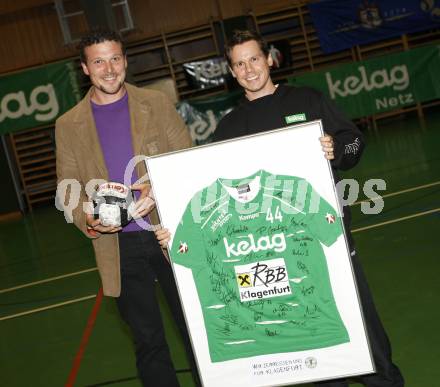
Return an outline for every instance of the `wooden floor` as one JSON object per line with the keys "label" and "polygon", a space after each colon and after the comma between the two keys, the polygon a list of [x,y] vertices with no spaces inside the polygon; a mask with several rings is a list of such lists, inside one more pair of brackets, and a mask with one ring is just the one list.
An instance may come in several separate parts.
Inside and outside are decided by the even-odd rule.
{"label": "wooden floor", "polygon": [[[404,117],[380,123],[378,131],[366,130],[368,145],[361,164],[343,176],[358,179],[362,188],[364,181],[374,178],[386,180],[385,208],[379,215],[364,215],[359,204],[353,205],[353,230],[359,252],[382,319],[392,341],[395,362],[401,367],[409,387],[436,387],[440,378],[440,367],[436,364],[440,356],[439,312],[440,280],[440,256],[438,244],[440,235],[440,114],[432,112],[427,115],[425,126],[415,117]],[[88,241],[71,225],[66,224],[62,214],[52,207],[37,210],[21,219],[12,219],[0,222],[0,387],[48,387],[65,385],[78,349],[100,285],[91,247]],[[78,373],[75,386],[96,386],[139,387],[134,362],[134,356],[127,328],[120,322],[113,299],[104,298]],[[168,336],[179,377],[184,387],[192,386],[181,344],[168,312],[164,309]]]}

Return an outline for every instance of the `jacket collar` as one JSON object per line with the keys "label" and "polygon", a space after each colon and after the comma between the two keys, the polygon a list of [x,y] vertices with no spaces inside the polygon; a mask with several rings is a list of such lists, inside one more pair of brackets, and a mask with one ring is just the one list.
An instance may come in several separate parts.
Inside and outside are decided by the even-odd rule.
{"label": "jacket collar", "polygon": [[138,155],[142,153],[142,146],[144,138],[148,132],[147,127],[150,120],[151,110],[151,106],[147,99],[140,93],[138,88],[126,83],[126,87],[129,98],[129,104],[132,138],[134,155]]}

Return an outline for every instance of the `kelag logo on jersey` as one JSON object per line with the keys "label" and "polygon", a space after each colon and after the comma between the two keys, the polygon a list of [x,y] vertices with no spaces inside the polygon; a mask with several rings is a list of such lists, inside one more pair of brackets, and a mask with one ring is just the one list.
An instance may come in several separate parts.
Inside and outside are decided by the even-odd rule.
{"label": "kelag logo on jersey", "polygon": [[249,234],[246,236],[241,236],[237,237],[240,241],[230,243],[226,237],[223,238],[224,243],[227,256],[229,257],[234,256],[246,255],[252,252],[256,252],[269,250],[273,250],[277,252],[283,252],[286,248],[286,242],[285,238],[284,233],[278,233],[271,236],[262,236],[256,241],[253,234]]}
{"label": "kelag logo on jersey", "polygon": [[235,266],[235,270],[241,302],[277,297],[291,294],[291,290],[288,277],[287,269],[283,258],[278,258],[274,259],[243,265]]}

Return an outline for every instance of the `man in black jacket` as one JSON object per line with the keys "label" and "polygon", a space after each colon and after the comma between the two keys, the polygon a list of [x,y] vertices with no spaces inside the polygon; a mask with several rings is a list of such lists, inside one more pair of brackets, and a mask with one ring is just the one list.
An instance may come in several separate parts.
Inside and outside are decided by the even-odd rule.
{"label": "man in black jacket", "polygon": [[[326,134],[319,139],[326,158],[330,161],[336,181],[338,180],[336,171],[349,169],[355,166],[359,160],[364,146],[363,136],[356,126],[343,115],[331,101],[318,91],[310,88],[298,88],[273,84],[270,74],[272,60],[265,42],[257,35],[249,31],[236,31],[225,50],[232,74],[245,91],[245,98],[240,105],[220,121],[214,135],[214,141],[224,140],[284,127],[294,122],[309,121],[321,118]],[[348,207],[344,207],[344,223],[347,234],[353,266],[374,361],[376,366],[376,373],[360,377],[362,384],[371,387],[404,387],[403,378],[397,366],[392,363],[390,343],[378,315],[365,277],[357,256],[350,230],[350,212]],[[317,385],[328,387],[349,387],[345,379],[317,383]]]}

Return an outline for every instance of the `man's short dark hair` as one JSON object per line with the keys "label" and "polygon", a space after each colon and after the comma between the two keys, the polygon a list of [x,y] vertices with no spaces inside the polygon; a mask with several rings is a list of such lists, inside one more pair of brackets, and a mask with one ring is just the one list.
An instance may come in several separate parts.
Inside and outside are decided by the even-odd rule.
{"label": "man's short dark hair", "polygon": [[248,30],[234,30],[232,35],[225,46],[225,55],[228,62],[230,66],[232,66],[231,59],[230,55],[233,48],[237,45],[239,45],[253,40],[256,41],[264,55],[267,57],[269,54],[269,49],[267,43],[258,33]]}
{"label": "man's short dark hair", "polygon": [[117,42],[121,44],[122,52],[125,56],[126,52],[125,45],[119,33],[111,30],[99,29],[91,30],[87,35],[83,36],[79,44],[78,43],[78,48],[80,52],[80,61],[85,64],[87,60],[85,53],[85,48],[95,44],[101,43],[107,41],[112,41]]}

